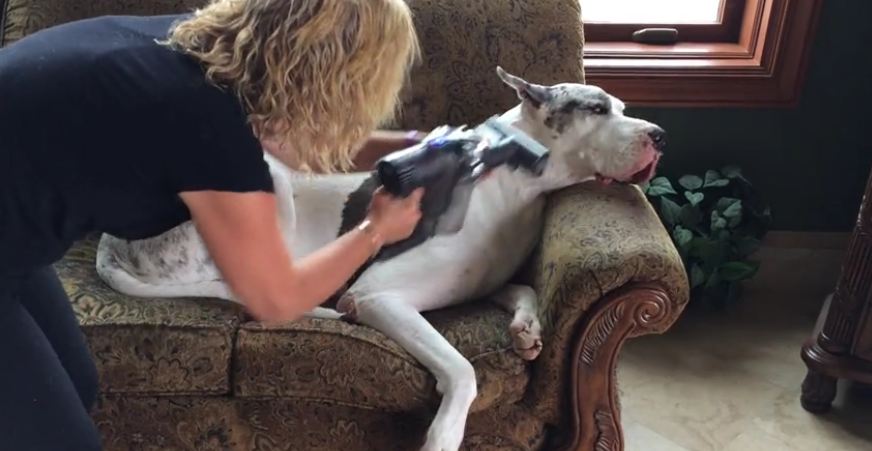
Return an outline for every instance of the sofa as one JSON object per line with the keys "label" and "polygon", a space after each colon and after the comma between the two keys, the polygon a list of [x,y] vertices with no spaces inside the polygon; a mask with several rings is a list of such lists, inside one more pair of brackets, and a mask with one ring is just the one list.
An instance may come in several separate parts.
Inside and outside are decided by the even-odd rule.
{"label": "sofa", "polygon": [[[402,348],[373,329],[344,322],[308,319],[270,329],[250,320],[239,306],[212,299],[148,299],[127,297],[110,289],[97,277],[94,267],[96,236],[80,241],[56,267],[73,304],[99,369],[101,396],[92,415],[109,450],[417,450],[439,401],[433,377]],[[623,342],[636,336],[665,332],[681,313],[688,299],[688,281],[676,248],[641,191],[636,186],[583,184],[550,195],[541,242],[516,278],[533,286],[540,297],[540,315],[545,327],[543,351],[536,361],[526,362],[514,354],[508,330],[511,315],[483,301],[430,313],[425,316],[474,364],[479,390],[468,422],[464,450],[622,450],[623,440],[615,369]],[[404,111],[393,127],[424,130],[442,124],[474,124],[517,103],[515,93],[500,83],[493,70],[499,65],[536,83],[583,82],[583,31],[578,0],[410,0],[425,54],[403,95]],[[159,14],[192,10],[204,0],[0,0],[0,46],[45,27],[90,16],[109,14]]]}

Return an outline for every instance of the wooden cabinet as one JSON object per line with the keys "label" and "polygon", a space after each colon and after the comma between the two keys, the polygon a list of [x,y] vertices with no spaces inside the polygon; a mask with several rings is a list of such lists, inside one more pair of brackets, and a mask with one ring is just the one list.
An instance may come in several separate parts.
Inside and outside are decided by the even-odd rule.
{"label": "wooden cabinet", "polygon": [[850,379],[872,385],[872,175],[871,173],[835,291],[824,305],[813,336],[802,348],[802,357],[809,371],[802,385],[802,405],[808,411],[817,413],[829,410],[836,393],[837,379]]}

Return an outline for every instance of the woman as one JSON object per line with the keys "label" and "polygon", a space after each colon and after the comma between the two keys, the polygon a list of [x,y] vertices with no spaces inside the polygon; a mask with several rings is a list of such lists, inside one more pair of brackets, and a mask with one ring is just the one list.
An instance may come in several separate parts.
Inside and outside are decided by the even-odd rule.
{"label": "woman", "polygon": [[[362,225],[305,259],[294,261],[283,244],[277,222],[276,202],[262,151],[264,147],[294,168],[317,171],[348,168],[356,149],[381,121],[390,119],[418,46],[409,10],[402,0],[217,0],[190,16],[102,17],[45,29],[0,51],[0,359],[0,448],[20,450],[99,450],[99,436],[87,413],[96,395],[96,373],[68,301],[51,266],[82,235],[96,230],[131,240],[155,236],[192,218],[227,283],[258,319],[269,321],[294,320],[338,290],[382,245],[408,238],[418,221],[421,192],[400,200],[378,192]],[[386,145],[370,141],[366,147]]]}

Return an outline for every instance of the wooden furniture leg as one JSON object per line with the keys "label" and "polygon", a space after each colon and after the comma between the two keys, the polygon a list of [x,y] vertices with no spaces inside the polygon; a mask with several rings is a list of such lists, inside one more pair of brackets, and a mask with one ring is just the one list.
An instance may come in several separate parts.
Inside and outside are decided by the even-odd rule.
{"label": "wooden furniture leg", "polygon": [[808,368],[808,373],[802,385],[802,406],[810,412],[819,413],[828,411],[836,393],[837,379],[843,378],[872,384],[872,175],[871,173],[834,294],[828,299],[823,308],[812,338],[803,345],[801,355]]}

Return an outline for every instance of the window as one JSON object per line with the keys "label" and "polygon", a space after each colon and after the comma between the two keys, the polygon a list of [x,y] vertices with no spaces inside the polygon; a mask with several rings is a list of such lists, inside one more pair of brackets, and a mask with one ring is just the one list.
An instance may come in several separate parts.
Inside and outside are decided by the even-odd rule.
{"label": "window", "polygon": [[588,81],[602,86],[632,105],[744,106],[790,106],[796,103],[804,75],[807,58],[822,0],[581,0],[586,39],[585,64]]}
{"label": "window", "polygon": [[667,27],[677,29],[680,42],[723,42],[737,39],[745,0],[583,0],[583,20],[588,24],[587,37],[594,41],[632,41],[632,34],[637,30],[656,27]]}
{"label": "window", "polygon": [[619,23],[640,24],[644,23],[671,24],[675,23],[684,24],[719,24],[724,5],[724,0],[620,0],[585,0],[583,18],[588,23],[601,23],[612,24]]}

